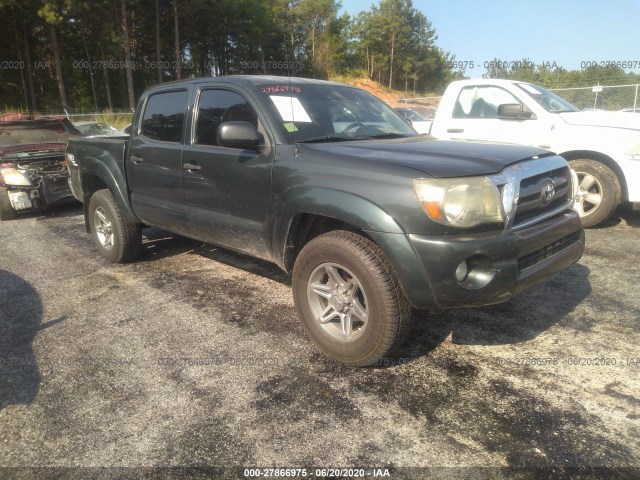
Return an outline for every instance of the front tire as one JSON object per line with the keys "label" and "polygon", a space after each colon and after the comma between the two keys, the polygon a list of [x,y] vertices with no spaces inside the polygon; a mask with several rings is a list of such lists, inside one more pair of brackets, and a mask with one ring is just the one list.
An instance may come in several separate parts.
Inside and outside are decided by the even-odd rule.
{"label": "front tire", "polygon": [[17,214],[12,205],[11,204],[8,192],[6,189],[2,188],[0,191],[0,221],[13,220],[17,218]]}
{"label": "front tire", "polygon": [[141,251],[142,241],[140,224],[123,215],[109,190],[104,189],[95,192],[92,196],[89,203],[89,215],[90,229],[96,245],[101,255],[112,263],[126,263],[135,259]]}
{"label": "front tire", "polygon": [[314,238],[302,248],[295,262],[292,281],[295,305],[306,331],[322,352],[343,363],[354,366],[365,366],[373,364],[397,351],[402,344],[410,328],[411,308],[403,293],[393,269],[379,247],[370,240],[352,232],[342,231],[333,231]]}
{"label": "front tire", "polygon": [[608,167],[600,162],[587,159],[579,159],[568,162],[575,171],[578,177],[579,189],[574,206],[580,215],[584,228],[596,226],[610,217],[621,203],[621,190],[620,183],[615,173]]}

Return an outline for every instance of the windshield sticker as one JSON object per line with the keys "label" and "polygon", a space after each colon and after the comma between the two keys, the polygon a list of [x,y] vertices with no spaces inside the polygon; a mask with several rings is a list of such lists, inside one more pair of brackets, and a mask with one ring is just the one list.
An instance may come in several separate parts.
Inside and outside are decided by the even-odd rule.
{"label": "windshield sticker", "polygon": [[290,85],[282,85],[280,86],[274,86],[264,87],[261,89],[262,93],[268,94],[277,93],[289,92],[290,93],[300,93],[302,89],[298,86]]}
{"label": "windshield sticker", "polygon": [[284,122],[298,122],[311,123],[312,121],[303,106],[297,98],[293,97],[285,96],[271,95],[270,97],[281,116]]}
{"label": "windshield sticker", "polygon": [[287,122],[283,124],[284,128],[290,133],[293,133],[298,131],[298,129],[293,122]]}

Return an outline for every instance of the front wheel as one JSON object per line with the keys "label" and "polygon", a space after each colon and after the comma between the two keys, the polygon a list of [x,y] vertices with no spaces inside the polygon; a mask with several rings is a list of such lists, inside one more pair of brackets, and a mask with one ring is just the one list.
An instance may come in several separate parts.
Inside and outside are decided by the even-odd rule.
{"label": "front wheel", "polygon": [[352,232],[335,231],[316,237],[304,246],[295,262],[292,281],[295,306],[307,332],[317,346],[327,355],[348,365],[359,366],[371,365],[399,349],[410,327],[411,308],[403,293],[393,270],[380,248],[370,240]]}
{"label": "front wheel", "polygon": [[619,205],[621,201],[621,189],[619,180],[613,171],[605,165],[597,161],[586,159],[579,159],[569,161],[571,167],[577,174],[579,187],[575,202],[575,208],[580,215],[584,227],[591,227],[597,225],[610,217]]}
{"label": "front wheel", "polygon": [[12,220],[17,218],[17,214],[12,205],[9,196],[8,192],[5,188],[0,188],[0,221]]}
{"label": "front wheel", "polygon": [[133,260],[138,256],[142,245],[140,224],[127,218],[123,215],[109,190],[104,189],[93,193],[89,203],[89,217],[90,227],[94,241],[101,255],[113,263],[125,263]]}

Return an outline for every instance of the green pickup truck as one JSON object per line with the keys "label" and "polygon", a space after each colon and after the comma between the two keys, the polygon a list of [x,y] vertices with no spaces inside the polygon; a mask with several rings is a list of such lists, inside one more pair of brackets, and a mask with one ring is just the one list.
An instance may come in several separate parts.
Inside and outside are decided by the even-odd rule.
{"label": "green pickup truck", "polygon": [[434,311],[503,302],[580,259],[584,249],[584,234],[578,214],[572,209],[578,182],[564,159],[540,148],[459,141],[442,141],[420,135],[389,106],[358,88],[326,81],[272,76],[228,76],[167,83],[153,87],[143,93],[134,116],[130,137],[71,138],[66,151],[72,192],[84,205],[86,229],[93,235],[98,251],[112,263],[133,261],[142,249],[142,227],[153,226],[274,262],[292,276],[294,303],[307,332],[322,352],[348,365],[367,366],[396,353],[409,330],[412,308]]}

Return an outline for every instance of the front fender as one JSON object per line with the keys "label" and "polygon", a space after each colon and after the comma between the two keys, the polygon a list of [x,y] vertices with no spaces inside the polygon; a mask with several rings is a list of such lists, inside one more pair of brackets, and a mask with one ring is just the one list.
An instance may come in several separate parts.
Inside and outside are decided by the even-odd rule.
{"label": "front fender", "polygon": [[322,187],[306,186],[289,188],[280,198],[276,205],[273,235],[273,245],[274,257],[280,261],[283,257],[284,247],[294,219],[298,214],[314,214],[342,221],[362,230],[389,233],[405,234],[401,228],[390,215],[377,205],[361,197],[345,192]]}
{"label": "front fender", "polygon": [[273,255],[277,263],[286,270],[285,263],[288,236],[292,229],[294,220],[301,214],[313,214],[338,220],[349,224],[367,233],[382,250],[392,265],[403,289],[408,296],[413,297],[418,294],[431,298],[431,286],[418,258],[405,233],[392,216],[379,206],[364,198],[345,192],[319,187],[302,186],[288,189],[277,202],[273,234]]}

